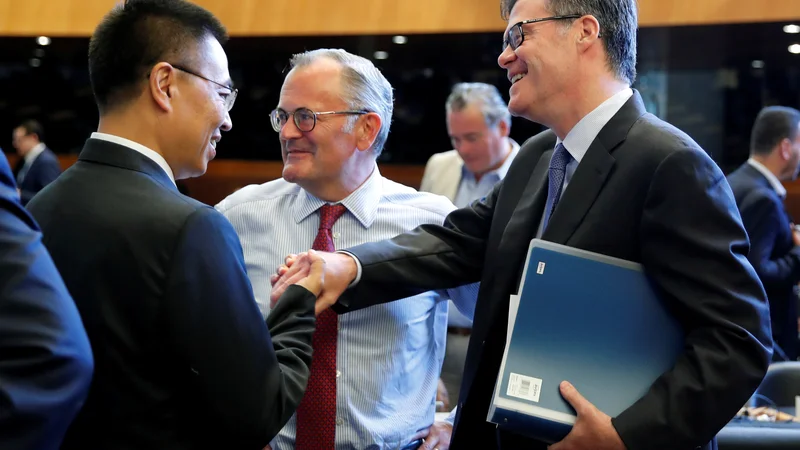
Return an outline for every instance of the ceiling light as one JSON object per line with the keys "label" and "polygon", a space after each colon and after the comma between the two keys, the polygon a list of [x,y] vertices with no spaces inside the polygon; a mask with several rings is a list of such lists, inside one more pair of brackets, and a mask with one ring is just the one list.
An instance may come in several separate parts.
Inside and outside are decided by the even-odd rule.
{"label": "ceiling light", "polygon": [[790,34],[796,34],[800,33],[800,25],[799,25],[794,24],[784,25],[783,30],[784,32]]}
{"label": "ceiling light", "polygon": [[37,58],[31,58],[29,62],[30,66],[35,67],[40,67],[41,63],[41,60]]}
{"label": "ceiling light", "polygon": [[401,45],[407,43],[408,40],[406,36],[401,35],[397,35],[393,37],[393,43]]}
{"label": "ceiling light", "polygon": [[36,38],[36,42],[40,45],[42,46],[46,46],[50,44],[51,43],[51,39],[49,37],[45,36],[40,36]]}
{"label": "ceiling light", "polygon": [[789,52],[795,54],[800,54],[800,44],[793,44],[788,47]]}
{"label": "ceiling light", "polygon": [[376,51],[374,54],[374,58],[379,60],[383,60],[387,59],[389,55],[388,54],[386,51]]}
{"label": "ceiling light", "polygon": [[760,60],[753,60],[751,64],[753,69],[760,69],[764,68],[765,64],[764,61]]}

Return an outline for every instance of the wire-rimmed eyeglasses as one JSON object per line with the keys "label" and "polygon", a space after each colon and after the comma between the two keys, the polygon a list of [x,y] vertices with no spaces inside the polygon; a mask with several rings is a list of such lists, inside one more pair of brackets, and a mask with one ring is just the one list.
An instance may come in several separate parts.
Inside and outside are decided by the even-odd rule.
{"label": "wire-rimmed eyeglasses", "polygon": [[298,129],[303,132],[310,132],[315,128],[318,116],[331,115],[360,115],[367,114],[371,111],[363,110],[329,111],[323,112],[315,112],[308,108],[302,107],[292,112],[288,112],[278,107],[270,113],[270,118],[273,129],[278,133],[287,122],[290,115],[293,116],[293,120]]}
{"label": "wire-rimmed eyeglasses", "polygon": [[230,94],[224,95],[223,100],[227,111],[231,111],[236,99],[238,94],[238,90],[230,86],[217,82],[197,73],[182,66],[171,64],[173,68],[189,74],[207,81],[229,90]]}

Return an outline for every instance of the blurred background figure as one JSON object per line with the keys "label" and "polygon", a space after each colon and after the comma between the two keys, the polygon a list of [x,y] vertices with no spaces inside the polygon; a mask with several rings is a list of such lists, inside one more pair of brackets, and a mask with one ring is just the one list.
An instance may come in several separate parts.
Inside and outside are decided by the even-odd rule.
{"label": "blurred background figure", "polygon": [[17,200],[16,187],[6,158],[0,154],[0,276],[0,447],[4,450],[54,450],[59,448],[65,432],[87,397],[93,370],[93,358],[88,339],[75,305],[43,244],[38,226]]}
{"label": "blurred background figure", "polygon": [[[446,196],[459,208],[467,206],[473,201],[485,197],[497,183],[503,179],[519,149],[519,144],[509,137],[511,126],[511,116],[499,91],[495,86],[484,83],[459,83],[454,86],[445,104],[447,129],[454,149],[446,152],[434,154],[427,162],[419,190]],[[452,405],[457,404],[473,321],[461,314],[451,301],[449,305],[447,342],[441,377]]]}
{"label": "blurred background figure", "polygon": [[33,120],[29,120],[22,123],[14,129],[12,139],[13,145],[20,158],[15,166],[14,175],[19,187],[21,201],[23,205],[27,204],[33,196],[58,177],[62,171],[58,158],[44,143],[44,130],[40,123]]}
{"label": "blurred background figure", "polygon": [[795,361],[798,356],[798,310],[797,285],[800,280],[800,238],[784,205],[787,191],[782,182],[796,180],[800,164],[800,111],[793,108],[773,106],[764,108],[757,117],[752,129],[750,158],[728,178],[750,240],[750,250],[748,258],[759,276],[768,296],[774,344],[773,359]]}

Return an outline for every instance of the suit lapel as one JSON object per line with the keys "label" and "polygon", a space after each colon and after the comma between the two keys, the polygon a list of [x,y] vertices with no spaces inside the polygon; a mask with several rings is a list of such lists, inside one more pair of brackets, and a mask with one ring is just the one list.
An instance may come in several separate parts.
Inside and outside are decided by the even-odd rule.
{"label": "suit lapel", "polygon": [[456,154],[452,163],[448,163],[445,169],[445,173],[442,178],[443,184],[442,194],[452,200],[450,201],[455,201],[461,179],[462,174],[463,160]]}

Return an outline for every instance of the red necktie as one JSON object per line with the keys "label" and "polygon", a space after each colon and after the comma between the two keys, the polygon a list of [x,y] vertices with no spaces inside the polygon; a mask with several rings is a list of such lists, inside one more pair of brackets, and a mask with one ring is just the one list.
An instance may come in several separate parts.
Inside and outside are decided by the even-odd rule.
{"label": "red necktie", "polygon": [[[336,359],[338,328],[338,315],[328,308],[317,317],[316,330],[312,339],[313,356],[306,393],[297,410],[296,450],[333,450],[335,445],[336,409]],[[331,230],[332,226],[347,209],[342,204],[332,205],[325,204],[320,210],[320,222],[319,229],[312,248],[320,251],[331,252],[335,251]]]}

